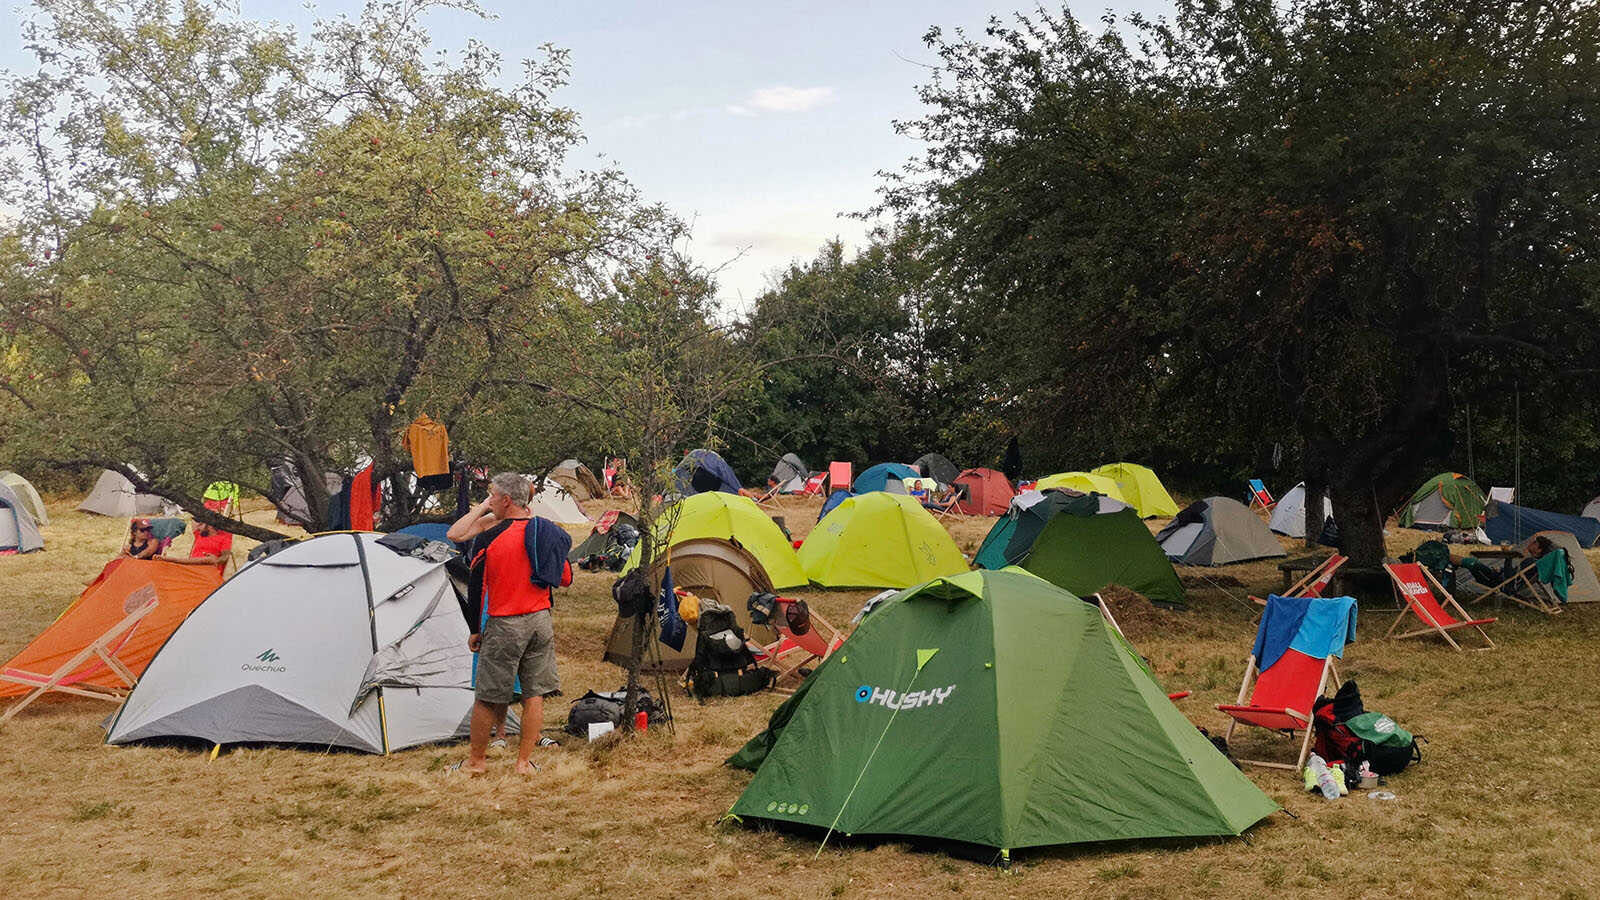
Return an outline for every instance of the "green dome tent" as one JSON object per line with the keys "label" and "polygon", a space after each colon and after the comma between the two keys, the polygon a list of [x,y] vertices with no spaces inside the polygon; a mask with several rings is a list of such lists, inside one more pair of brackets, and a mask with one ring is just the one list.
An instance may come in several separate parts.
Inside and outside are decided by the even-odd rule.
{"label": "green dome tent", "polygon": [[850,834],[923,836],[1009,850],[1018,848],[1121,839],[1237,835],[1278,808],[1225,758],[1176,708],[1097,608],[1024,572],[974,571],[929,582],[895,596],[872,614],[773,715],[769,726],[728,762],[756,773],[730,812],[738,817],[795,823]]}
{"label": "green dome tent", "polygon": [[1481,488],[1465,475],[1447,472],[1434,476],[1422,485],[1398,513],[1397,519],[1399,526],[1441,530],[1451,528],[1466,529],[1476,528],[1481,525],[1487,500]]}
{"label": "green dome tent", "polygon": [[1022,567],[1050,582],[1082,596],[1094,593],[1113,583],[1126,587],[1161,605],[1180,608],[1185,606],[1184,590],[1169,560],[1135,511],[1128,507],[1106,512],[1107,501],[1098,512],[1077,504],[1065,507],[1044,525],[1021,563]]}

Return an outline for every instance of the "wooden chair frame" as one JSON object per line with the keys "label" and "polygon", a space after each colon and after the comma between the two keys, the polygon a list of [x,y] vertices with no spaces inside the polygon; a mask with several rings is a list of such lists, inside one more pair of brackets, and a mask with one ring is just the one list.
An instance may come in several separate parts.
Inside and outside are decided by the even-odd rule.
{"label": "wooden chair frame", "polygon": [[[1237,759],[1239,763],[1299,772],[1304,766],[1310,752],[1310,744],[1313,731],[1313,710],[1300,711],[1285,707],[1282,712],[1304,723],[1303,727],[1286,730],[1292,741],[1295,731],[1304,732],[1295,764],[1290,764],[1274,761]],[[1236,705],[1246,706],[1252,683],[1261,672],[1256,666],[1257,660],[1253,652],[1248,658]],[[1334,683],[1340,682],[1334,656],[1330,655],[1325,658],[1319,681],[1313,699],[1321,696],[1331,677]],[[1231,746],[1231,737],[1241,721],[1230,715],[1229,725],[1224,735],[1224,744]]]}
{"label": "wooden chair frame", "polygon": [[778,633],[778,640],[763,648],[767,658],[767,664],[776,668],[777,673],[773,680],[774,690],[780,693],[791,693],[797,688],[783,684],[804,667],[821,661],[834,652],[843,641],[843,635],[813,607],[809,608],[811,627],[825,642],[827,653],[821,656],[795,643],[786,622],[784,606],[781,602],[771,627]]}
{"label": "wooden chair frame", "polygon": [[[1551,590],[1534,576],[1538,564],[1537,559],[1525,559],[1513,574],[1483,594],[1476,597],[1475,602],[1481,602],[1496,596],[1506,599],[1547,615],[1557,615],[1564,611],[1559,599],[1553,596]],[[1519,583],[1526,587],[1529,597],[1524,597],[1512,591]]]}
{"label": "wooden chair frame", "polygon": [[[0,723],[7,721],[44,694],[53,691],[115,702],[120,702],[137,683],[138,677],[117,658],[112,644],[125,639],[143,618],[159,606],[153,586],[146,586],[131,596],[147,598],[135,609],[47,676],[14,669],[0,670],[0,681],[34,687],[33,691],[11,705],[0,718]],[[65,681],[79,666],[95,656],[126,685],[110,688],[95,685],[78,685]]]}
{"label": "wooden chair frame", "polygon": [[[1495,650],[1495,645],[1481,626],[1438,581],[1427,567],[1419,564],[1419,568],[1441,606],[1445,611],[1457,616],[1459,621],[1451,625],[1442,625],[1430,622],[1424,611],[1417,607],[1415,601],[1400,588],[1401,580],[1391,564],[1384,564],[1383,568],[1389,574],[1392,587],[1401,606],[1400,612],[1385,634],[1385,639],[1397,640],[1428,635],[1436,635],[1443,638],[1453,648],[1459,652],[1464,649],[1450,636],[1449,632],[1471,627],[1480,634],[1487,646],[1475,650]],[[1414,616],[1427,627],[1399,634],[1394,633],[1408,614]]]}
{"label": "wooden chair frame", "polygon": [[[1335,553],[1326,558],[1298,581],[1289,587],[1281,596],[1289,597],[1310,596],[1320,596],[1323,589],[1328,585],[1339,568],[1348,561],[1348,557]],[[1258,605],[1266,606],[1266,599],[1252,595],[1250,599]],[[1311,588],[1311,593],[1302,593]]]}

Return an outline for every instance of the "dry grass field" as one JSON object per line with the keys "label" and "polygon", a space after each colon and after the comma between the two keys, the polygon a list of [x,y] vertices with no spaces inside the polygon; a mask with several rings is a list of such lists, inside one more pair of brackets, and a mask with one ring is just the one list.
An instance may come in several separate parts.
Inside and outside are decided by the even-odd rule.
{"label": "dry grass field", "polygon": [[[1291,814],[1277,813],[1239,839],[1124,843],[1021,852],[1008,872],[895,841],[831,843],[818,860],[816,838],[718,824],[750,776],[721,762],[763,724],[780,699],[771,693],[701,705],[679,694],[675,735],[659,728],[619,745],[571,744],[541,753],[538,776],[515,778],[509,758],[491,758],[491,775],[473,781],[445,774],[464,746],[424,747],[386,757],[280,748],[229,749],[214,760],[186,749],[106,747],[100,725],[111,705],[70,699],[40,702],[0,730],[0,896],[512,896],[919,896],[988,895],[1173,897],[1278,895],[1579,897],[1600,894],[1600,689],[1600,609],[1579,607],[1551,620],[1519,607],[1499,611],[1495,651],[1459,654],[1428,640],[1400,645],[1378,641],[1393,613],[1373,604],[1361,610],[1360,641],[1346,650],[1345,675],[1359,679],[1367,704],[1428,739],[1422,764],[1388,781],[1396,801],[1373,801],[1358,791],[1334,803],[1303,793],[1286,773],[1252,769],[1250,776]],[[1214,733],[1226,724],[1212,704],[1234,699],[1256,612],[1243,598],[1277,586],[1277,568],[1266,562],[1184,573],[1193,609],[1184,613],[1122,608],[1122,624],[1168,690],[1191,690],[1179,708]],[[0,660],[8,657],[51,621],[116,550],[126,523],[73,512],[74,497],[52,497],[47,552],[0,560]],[[597,661],[614,613],[607,574],[583,574],[559,599],[555,617],[566,698],[619,685],[619,670]],[[806,595],[836,624],[847,621],[870,591]],[[965,520],[951,524],[962,550],[973,553],[992,520]],[[788,501],[782,513],[801,535],[816,515],[816,502]],[[565,701],[547,705],[547,727],[565,717]],[[1397,531],[1391,553],[1422,538]],[[249,518],[265,523],[271,515],[258,505]]]}

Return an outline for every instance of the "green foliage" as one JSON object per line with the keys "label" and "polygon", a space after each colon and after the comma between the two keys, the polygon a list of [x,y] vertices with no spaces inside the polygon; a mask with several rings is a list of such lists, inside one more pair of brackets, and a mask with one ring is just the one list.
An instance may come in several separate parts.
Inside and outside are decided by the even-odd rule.
{"label": "green foliage", "polygon": [[359,20],[326,22],[309,38],[225,17],[218,5],[137,0],[113,4],[50,0],[31,27],[41,66],[37,75],[8,78],[1,126],[15,165],[2,199],[23,212],[0,246],[0,390],[6,455],[67,464],[131,463],[161,492],[182,500],[216,477],[263,490],[267,465],[286,459],[297,468],[320,520],[322,474],[369,457],[404,497],[402,429],[420,411],[452,426],[456,446],[477,462],[528,466],[566,456],[572,437],[604,433],[596,410],[553,388],[583,367],[568,351],[591,342],[613,269],[670,240],[677,227],[659,209],[642,204],[616,171],[562,175],[565,155],[581,138],[574,114],[549,100],[566,79],[566,54],[547,46],[512,89],[499,88],[500,60],[474,43],[455,59],[431,59],[418,19],[429,5],[373,4]]}
{"label": "green foliage", "polygon": [[930,112],[901,127],[928,148],[885,188],[882,206],[925,237],[941,324],[967,339],[947,341],[962,386],[985,384],[1006,418],[1073,463],[1085,447],[1182,467],[1250,468],[1273,439],[1295,444],[1307,476],[1333,485],[1336,503],[1360,511],[1393,504],[1438,457],[1451,456],[1454,413],[1467,402],[1505,411],[1515,378],[1561,382],[1589,395],[1600,320],[1591,234],[1600,211],[1600,134],[1589,119],[1600,102],[1600,9],[1588,2],[1558,11],[1543,3],[1460,5],[1426,0],[1299,0],[1285,4],[1182,0],[1171,23],[1132,19],[1094,34],[1065,12],[992,22],[982,41],[933,30],[927,40],[942,62],[922,94]]}
{"label": "green foliage", "polygon": [[932,388],[941,378],[939,366],[926,343],[913,247],[882,238],[848,261],[839,242],[826,243],[811,263],[792,265],[770,290],[760,295],[742,327],[742,342],[758,359],[783,362],[772,366],[729,415],[727,457],[737,470],[764,476],[783,452],[794,452],[817,469],[831,460],[850,460],[859,466],[882,461],[910,461],[935,446],[945,404],[933,403]]}

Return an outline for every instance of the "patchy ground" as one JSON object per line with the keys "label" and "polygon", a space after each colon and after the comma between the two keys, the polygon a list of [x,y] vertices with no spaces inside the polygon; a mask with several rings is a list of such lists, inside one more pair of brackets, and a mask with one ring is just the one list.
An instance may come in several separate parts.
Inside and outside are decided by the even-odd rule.
{"label": "patchy ground", "polygon": [[[1347,896],[1589,896],[1600,892],[1600,780],[1594,777],[1600,717],[1600,608],[1576,608],[1553,620],[1521,608],[1500,610],[1493,652],[1457,654],[1434,642],[1378,642],[1394,613],[1369,605],[1343,669],[1360,682],[1368,704],[1427,738],[1422,765],[1390,780],[1395,802],[1372,801],[1358,792],[1333,804],[1301,793],[1289,774],[1251,769],[1251,778],[1286,808],[1237,840],[1138,842],[1020,852],[1010,872],[897,842],[831,844],[817,860],[815,839],[717,824],[749,777],[720,763],[761,726],[780,698],[767,694],[700,705],[678,694],[676,735],[659,728],[619,746],[575,745],[541,754],[542,772],[531,780],[516,779],[502,756],[486,779],[464,780],[443,774],[465,751],[459,746],[417,748],[387,757],[281,749],[228,749],[212,762],[202,753],[168,749],[106,747],[100,725],[111,705],[70,699],[38,703],[0,730],[0,817],[4,830],[0,891],[6,898],[221,893],[244,896],[393,895],[827,896],[983,895],[1232,896],[1294,891]],[[1212,704],[1234,700],[1258,610],[1245,599],[1278,586],[1275,561],[1184,571],[1193,610],[1162,612],[1125,595],[1112,601],[1120,622],[1168,689],[1194,692],[1178,704],[1196,723],[1218,732],[1227,722]],[[117,548],[127,523],[76,513],[71,498],[52,498],[47,552],[0,560],[0,660],[10,656],[66,606]],[[614,613],[607,574],[580,574],[556,610],[562,677],[568,698],[619,685],[619,670],[597,661]],[[872,591],[806,594],[835,624],[845,624]],[[784,500],[777,512],[800,537],[816,516],[816,500]],[[974,553],[992,519],[953,519],[948,524],[962,550]],[[1419,533],[1395,532],[1395,553],[1423,539]],[[548,727],[563,719],[565,702],[547,705]],[[1267,736],[1246,748],[1272,752]],[[271,519],[258,505],[250,520]]]}

